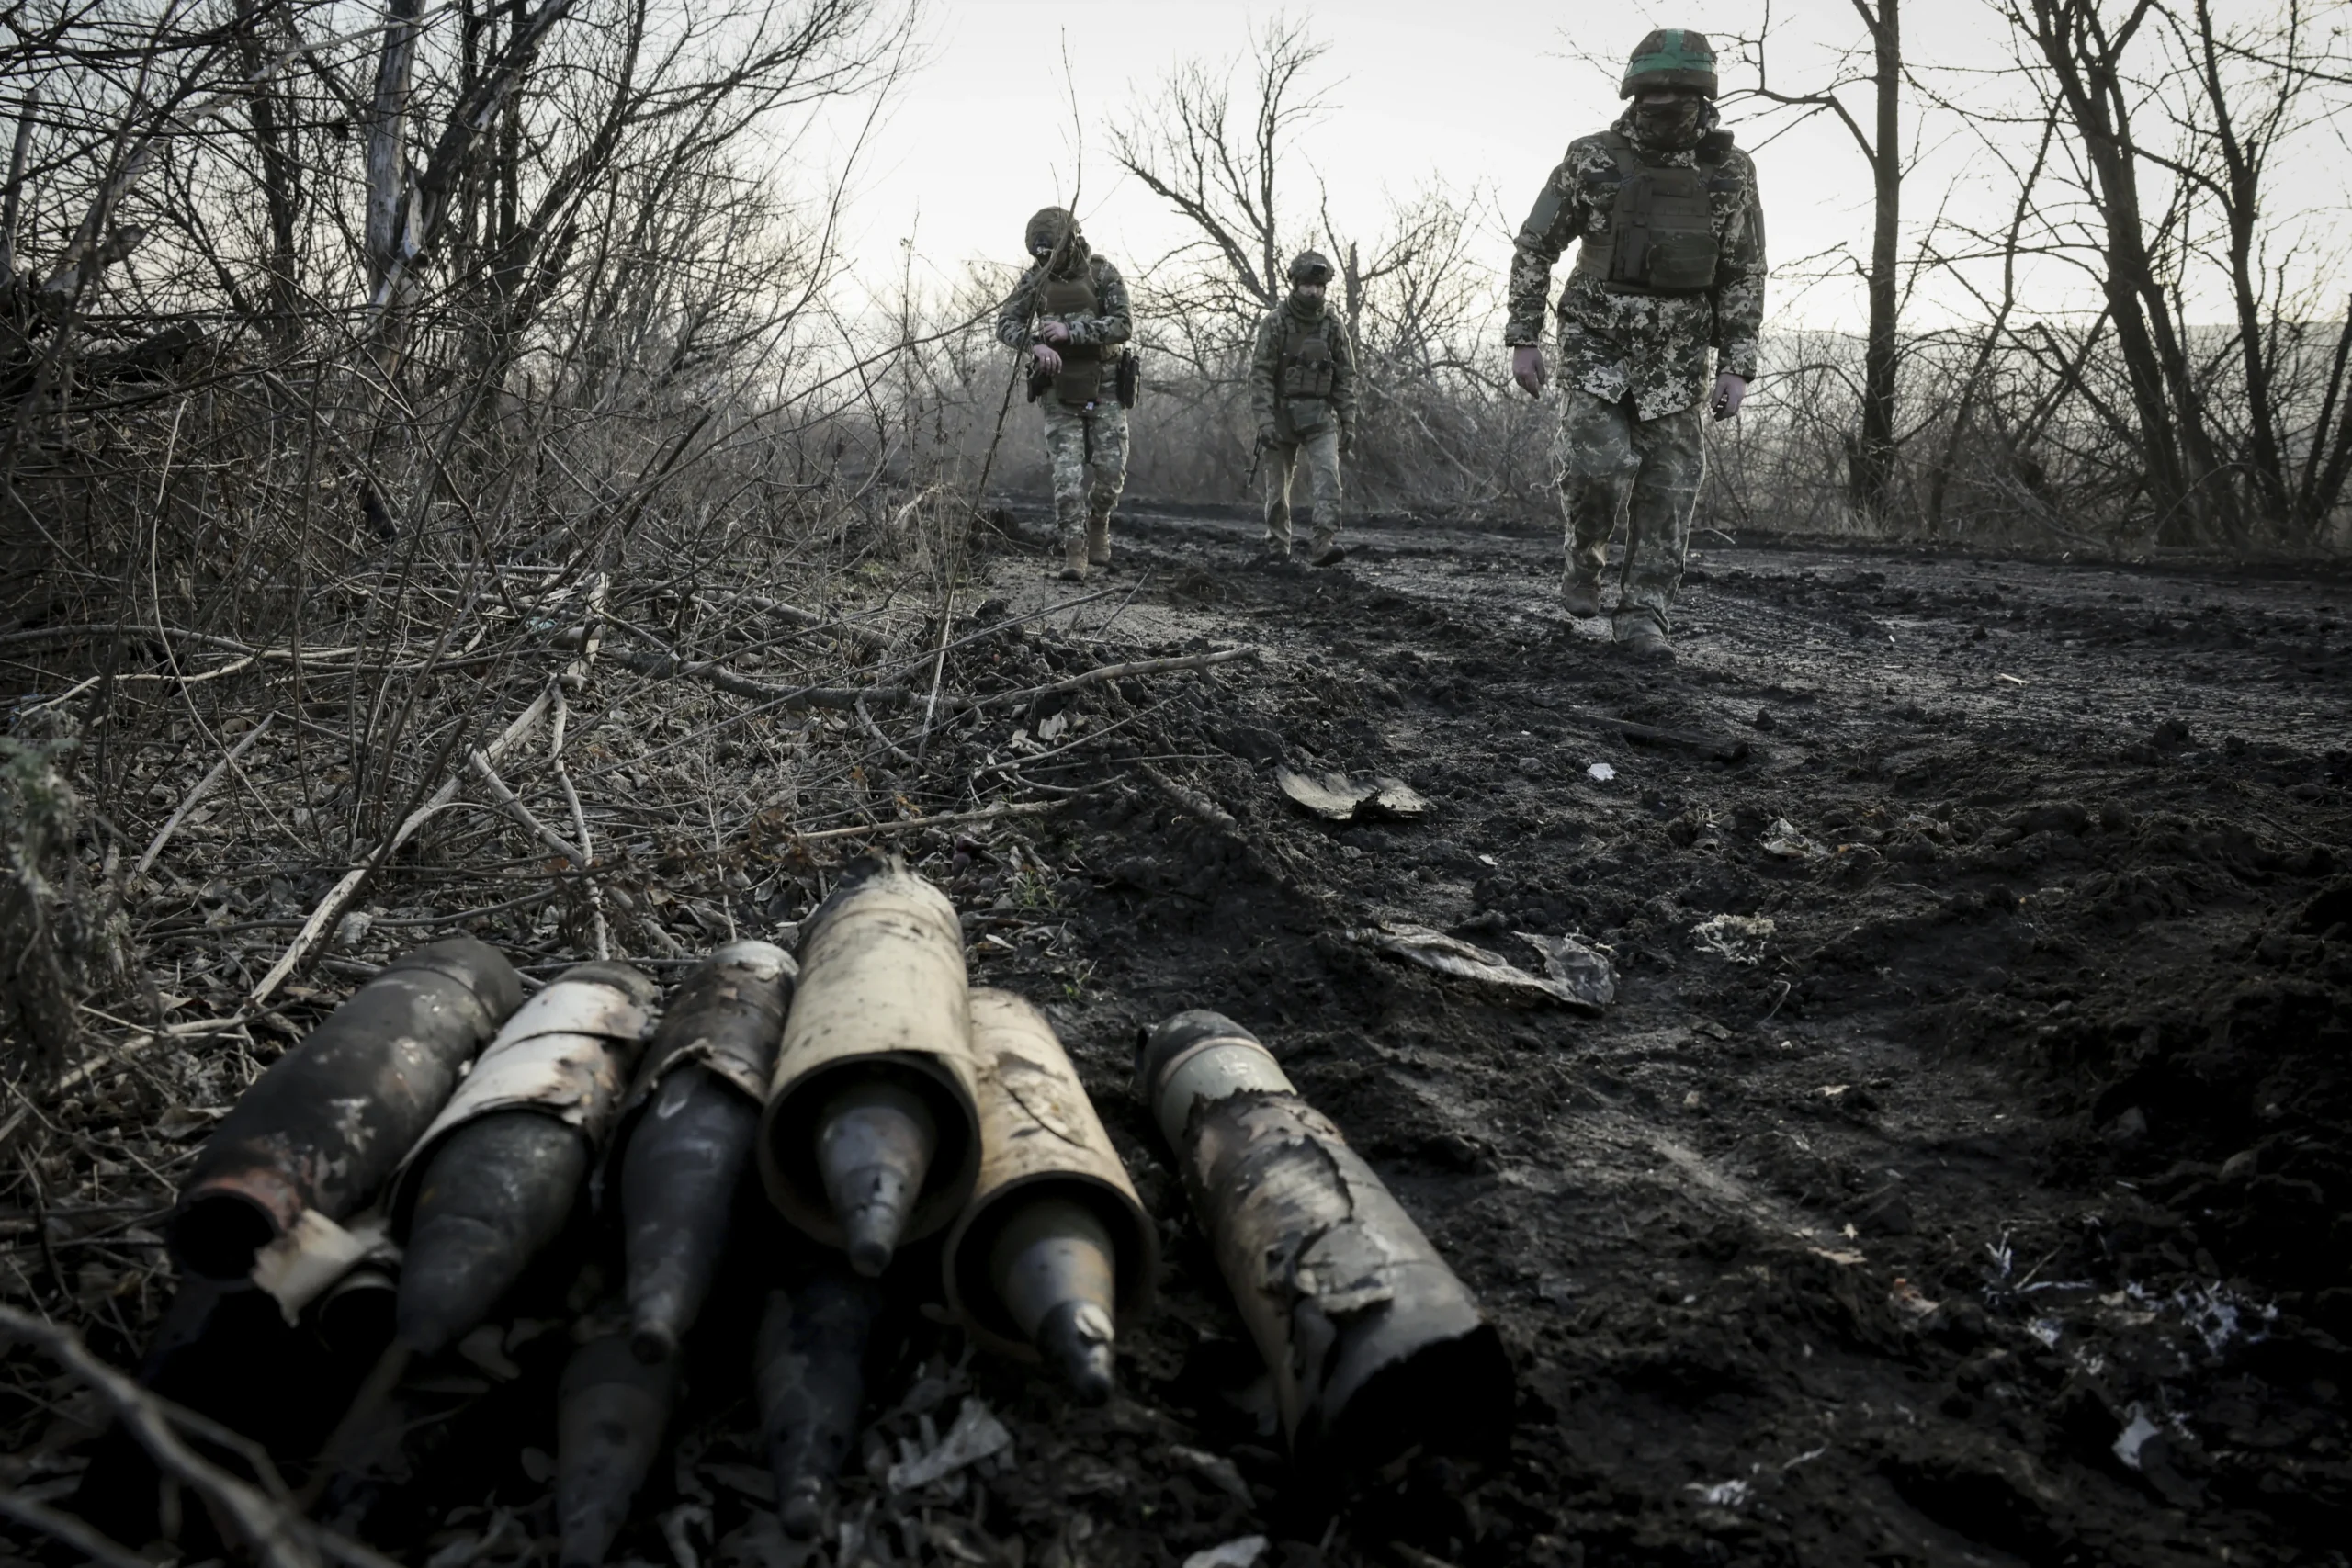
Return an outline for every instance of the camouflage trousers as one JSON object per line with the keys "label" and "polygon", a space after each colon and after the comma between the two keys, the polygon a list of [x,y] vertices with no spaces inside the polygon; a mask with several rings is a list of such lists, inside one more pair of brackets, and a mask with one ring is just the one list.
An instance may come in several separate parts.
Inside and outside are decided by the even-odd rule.
{"label": "camouflage trousers", "polygon": [[1128,438],[1126,411],[1107,396],[1090,410],[1073,409],[1049,394],[1042,401],[1045,441],[1050,465],[1057,541],[1063,547],[1084,538],[1089,520],[1107,519],[1119,499],[1125,477]]}
{"label": "camouflage trousers", "polygon": [[1312,523],[1311,547],[1319,551],[1336,542],[1340,526],[1341,491],[1339,430],[1332,428],[1291,443],[1278,443],[1265,448],[1259,462],[1267,544],[1285,550],[1292,541],[1292,510],[1290,500],[1294,474],[1303,468],[1301,516]]}
{"label": "camouflage trousers", "polygon": [[1705,473],[1704,403],[1649,421],[1635,418],[1629,399],[1611,402],[1571,384],[1561,389],[1562,416],[1553,452],[1566,533],[1567,573],[1571,579],[1597,584],[1604,569],[1609,540],[1622,520],[1627,536],[1621,570],[1618,617],[1647,613],[1665,630],[1688,551],[1690,528]]}

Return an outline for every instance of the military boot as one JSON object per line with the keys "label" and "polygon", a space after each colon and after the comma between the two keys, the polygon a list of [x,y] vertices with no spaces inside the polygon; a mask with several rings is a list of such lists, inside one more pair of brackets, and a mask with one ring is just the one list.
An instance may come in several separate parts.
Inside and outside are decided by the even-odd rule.
{"label": "military boot", "polygon": [[1057,575],[1060,580],[1076,582],[1084,581],[1088,574],[1089,561],[1087,543],[1083,537],[1074,537],[1066,544],[1064,564]]}
{"label": "military boot", "polygon": [[1572,617],[1588,618],[1599,615],[1601,610],[1600,585],[1598,578],[1588,579],[1578,575],[1571,567],[1563,576],[1561,592],[1564,611]]}
{"label": "military boot", "polygon": [[1667,634],[1655,618],[1645,612],[1621,613],[1614,622],[1614,640],[1632,657],[1645,661],[1668,662],[1675,656]]}
{"label": "military boot", "polygon": [[1092,566],[1108,567],[1112,560],[1110,536],[1110,517],[1106,515],[1097,518],[1090,518],[1087,530],[1086,546],[1088,562]]}

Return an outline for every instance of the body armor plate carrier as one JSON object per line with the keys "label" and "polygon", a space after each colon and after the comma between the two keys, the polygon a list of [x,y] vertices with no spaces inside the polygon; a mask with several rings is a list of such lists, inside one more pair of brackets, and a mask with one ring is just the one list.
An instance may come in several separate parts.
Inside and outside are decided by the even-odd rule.
{"label": "body armor plate carrier", "polygon": [[[1052,378],[1054,394],[1065,406],[1085,409],[1097,403],[1101,399],[1103,349],[1100,344],[1071,343],[1058,346],[1064,368]],[[1082,275],[1072,278],[1048,278],[1040,288],[1040,307],[1045,315],[1063,318],[1093,315],[1098,310],[1098,297],[1090,276]]]}
{"label": "body armor plate carrier", "polygon": [[1331,417],[1329,401],[1335,384],[1336,367],[1327,334],[1331,323],[1328,313],[1310,327],[1303,327],[1294,316],[1287,323],[1279,375],[1283,421],[1295,439],[1317,434],[1330,427]]}
{"label": "body armor plate carrier", "polygon": [[1616,165],[1618,179],[1608,235],[1585,238],[1577,263],[1577,274],[1599,278],[1610,292],[1671,295],[1702,292],[1714,285],[1721,246],[1713,223],[1710,197],[1712,191],[1730,188],[1719,165],[1729,136],[1713,134],[1700,146],[1698,169],[1650,164],[1623,136],[1612,132],[1602,138]]}

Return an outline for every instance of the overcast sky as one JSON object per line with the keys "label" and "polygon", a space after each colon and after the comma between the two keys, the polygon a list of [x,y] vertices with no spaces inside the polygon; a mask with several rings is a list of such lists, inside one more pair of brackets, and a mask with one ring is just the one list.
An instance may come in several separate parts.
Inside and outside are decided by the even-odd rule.
{"label": "overcast sky", "polygon": [[[1611,6],[1558,0],[1336,0],[1287,7],[1216,0],[1145,4],[1121,0],[927,0],[924,57],[864,152],[849,240],[863,271],[894,279],[908,239],[920,275],[950,283],[978,257],[1019,263],[1022,223],[1082,174],[1081,206],[1090,240],[1133,272],[1186,237],[1182,222],[1111,161],[1109,130],[1139,114],[1159,83],[1185,57],[1246,62],[1251,34],[1277,13],[1306,20],[1329,49],[1314,80],[1331,108],[1301,136],[1283,172],[1295,192],[1323,183],[1338,222],[1370,239],[1394,195],[1437,181],[1459,196],[1487,192],[1496,213],[1488,251],[1498,270],[1508,264],[1509,237],[1569,139],[1603,127],[1619,112],[1613,80],[1578,55],[1589,51],[1618,65],[1650,26],[1695,26],[1723,40],[1763,27],[1763,0],[1694,0],[1677,6]],[[1861,286],[1849,269],[1792,265],[1843,246],[1866,254],[1871,218],[1867,170],[1848,134],[1825,116],[1763,143],[1754,107],[1731,106],[1727,120],[1757,155],[1774,265],[1772,325],[1855,327],[1863,318]],[[1983,112],[2019,107],[2006,30],[1987,0],[1913,0],[1904,18],[1907,59]],[[1905,193],[1913,233],[1939,209],[1998,228],[2015,188],[1967,124],[1914,103],[1905,124],[1920,158]],[[1775,85],[1791,92],[1826,83],[1837,52],[1862,42],[1849,0],[1777,0],[1770,57]],[[2347,160],[2339,134],[2315,140],[2294,187],[2341,227]],[[2075,269],[2054,265],[2042,272],[2030,302],[2055,315],[2086,303],[2088,285]],[[1906,317],[1924,325],[1967,303],[1948,283],[1928,278]],[[1071,127],[1062,62],[1067,51],[1085,122],[1082,169]],[[2226,24],[2270,0],[2229,0],[2218,11]],[[1725,89],[1753,81],[1753,73],[1725,61]],[[1868,124],[1867,87],[1851,87],[1847,101]],[[2341,254],[2331,240],[2313,265],[2341,271]]]}

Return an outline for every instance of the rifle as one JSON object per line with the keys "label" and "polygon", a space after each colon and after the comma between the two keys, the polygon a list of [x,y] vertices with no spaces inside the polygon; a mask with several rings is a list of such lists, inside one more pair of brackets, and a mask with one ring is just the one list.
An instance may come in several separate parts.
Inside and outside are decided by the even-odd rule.
{"label": "rifle", "polygon": [[1263,454],[1270,445],[1264,434],[1261,432],[1253,442],[1251,461],[1248,476],[1245,480],[1245,496],[1255,491]]}

